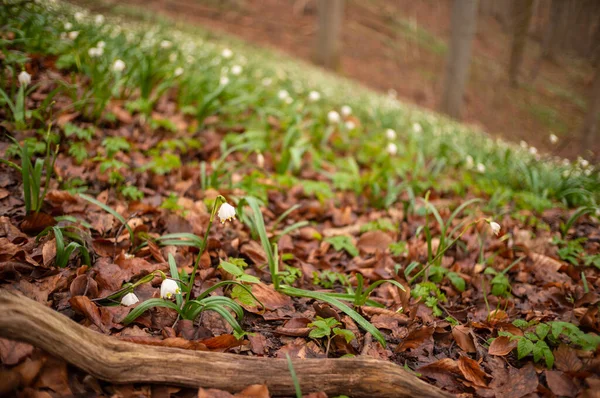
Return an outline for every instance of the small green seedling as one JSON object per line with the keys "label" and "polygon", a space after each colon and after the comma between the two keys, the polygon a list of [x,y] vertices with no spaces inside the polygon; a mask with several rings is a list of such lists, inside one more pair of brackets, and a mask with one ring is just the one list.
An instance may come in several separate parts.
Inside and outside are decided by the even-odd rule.
{"label": "small green seedling", "polygon": [[334,336],[341,336],[345,339],[347,343],[355,339],[355,335],[349,330],[339,328],[342,324],[334,318],[323,318],[317,315],[316,320],[306,326],[312,328],[309,334],[309,337],[316,340],[323,338],[327,338],[326,357],[328,356],[331,340]]}

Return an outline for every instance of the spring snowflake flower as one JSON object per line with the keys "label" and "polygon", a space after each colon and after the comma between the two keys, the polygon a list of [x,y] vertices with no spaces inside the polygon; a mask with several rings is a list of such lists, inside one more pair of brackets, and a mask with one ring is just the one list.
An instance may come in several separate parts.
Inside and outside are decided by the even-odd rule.
{"label": "spring snowflake flower", "polygon": [[272,83],[272,79],[270,78],[264,78],[262,81],[262,85],[268,87],[266,86],[270,86]]}
{"label": "spring snowflake flower", "polygon": [[126,67],[126,66],[125,62],[119,59],[118,59],[113,63],[112,70],[116,72],[122,72]]}
{"label": "spring snowflake flower", "polygon": [[84,13],[80,12],[76,12],[74,15],[75,20],[79,22],[84,18]]}
{"label": "spring snowflake flower", "polygon": [[72,31],[68,33],[68,38],[72,40],[74,40],[78,37],[79,33],[78,31]]}
{"label": "spring snowflake flower", "polygon": [[550,134],[549,139],[552,144],[556,144],[558,141],[558,137],[554,134]]}
{"label": "spring snowflake flower", "polygon": [[243,68],[239,65],[233,65],[231,69],[231,73],[235,76],[239,76],[242,72]]}
{"label": "spring snowflake flower", "polygon": [[579,157],[578,157],[577,161],[578,161],[579,166],[583,168],[587,168],[589,165],[589,161],[583,158]]}
{"label": "spring snowflake flower", "polygon": [[104,50],[103,48],[93,47],[88,50],[88,55],[93,58],[102,56]]}
{"label": "spring snowflake flower", "polygon": [[479,173],[485,173],[486,169],[485,165],[481,164],[483,163],[478,163],[476,168]]}
{"label": "spring snowflake flower", "polygon": [[171,47],[172,45],[172,43],[170,41],[166,40],[162,40],[160,43],[160,47],[164,49],[167,49]]}
{"label": "spring snowflake flower", "polygon": [[223,58],[228,59],[232,57],[233,56],[233,52],[229,48],[225,48],[222,52],[221,54]]}
{"label": "spring snowflake flower", "polygon": [[71,30],[73,26],[72,23],[68,22],[67,21],[64,25],[64,29],[68,31],[70,31]]}
{"label": "spring snowflake flower", "polygon": [[94,20],[97,26],[98,25],[102,25],[104,23],[105,19],[105,17],[101,14],[97,14],[99,15],[96,15]]}
{"label": "spring snowflake flower", "polygon": [[18,76],[18,80],[21,86],[28,86],[31,82],[31,75],[25,71],[22,71]]}
{"label": "spring snowflake flower", "polygon": [[392,155],[393,156],[397,154],[398,148],[396,144],[394,143],[389,143],[387,146],[387,150],[388,154]]}
{"label": "spring snowflake flower", "polygon": [[177,294],[181,293],[181,291],[178,284],[175,280],[171,279],[164,279],[161,284],[160,291],[161,298],[165,299],[169,299],[173,298]]}
{"label": "spring snowflake flower", "polygon": [[537,148],[532,146],[532,147],[529,148],[529,153],[534,156],[538,154],[538,152]]}
{"label": "spring snowflake flower", "polygon": [[220,207],[217,214],[221,222],[222,223],[226,223],[224,222],[232,220],[234,219],[236,214],[235,211],[235,207],[232,206],[227,203],[223,203]]}
{"label": "spring snowflake flower", "polygon": [[413,123],[412,128],[415,133],[421,133],[422,131],[422,126],[418,123],[414,122],[416,123]]}
{"label": "spring snowflake flower", "polygon": [[97,48],[102,48],[102,50],[105,46],[105,42],[103,41],[99,41],[96,45]]}
{"label": "spring snowflake flower", "polygon": [[340,122],[341,118],[338,112],[334,111],[329,111],[331,112],[328,112],[327,118],[330,124],[335,124]]}
{"label": "spring snowflake flower", "polygon": [[140,301],[139,300],[137,296],[133,293],[129,293],[124,296],[123,296],[121,301],[121,305],[128,306],[130,306],[135,304]]}
{"label": "spring snowflake flower", "polygon": [[351,115],[352,113],[352,109],[350,106],[346,105],[345,105],[341,107],[341,114],[345,117],[347,117]]}
{"label": "spring snowflake flower", "polygon": [[469,169],[473,168],[474,164],[474,160],[472,156],[471,155],[467,155],[466,160],[466,167]]}
{"label": "spring snowflake flower", "polygon": [[395,140],[397,136],[395,130],[391,129],[386,129],[386,136],[388,140]]}
{"label": "spring snowflake flower", "polygon": [[494,235],[498,236],[501,228],[500,224],[497,223],[492,221],[489,221],[489,224],[492,231]]}
{"label": "spring snowflake flower", "polygon": [[278,97],[280,100],[284,100],[288,98],[289,96],[289,94],[287,90],[280,90],[278,93]]}
{"label": "spring snowflake flower", "polygon": [[523,149],[527,149],[528,145],[527,142],[526,142],[522,140],[521,140],[519,145],[521,145],[519,146]]}
{"label": "spring snowflake flower", "polygon": [[345,125],[348,130],[354,130],[356,128],[356,124],[351,120],[347,121],[346,121]]}
{"label": "spring snowflake flower", "polygon": [[308,97],[311,102],[316,102],[320,100],[321,96],[319,92],[315,91],[310,91],[309,95]]}
{"label": "spring snowflake flower", "polygon": [[257,164],[259,168],[263,168],[265,160],[263,154],[259,152],[256,157]]}
{"label": "spring snowflake flower", "polygon": [[224,85],[223,86],[228,84],[229,82],[229,78],[226,76],[222,76],[220,79],[220,85]]}
{"label": "spring snowflake flower", "polygon": [[176,76],[177,77],[182,75],[184,71],[185,70],[181,67],[177,67],[179,68],[176,68],[174,72],[174,76]]}

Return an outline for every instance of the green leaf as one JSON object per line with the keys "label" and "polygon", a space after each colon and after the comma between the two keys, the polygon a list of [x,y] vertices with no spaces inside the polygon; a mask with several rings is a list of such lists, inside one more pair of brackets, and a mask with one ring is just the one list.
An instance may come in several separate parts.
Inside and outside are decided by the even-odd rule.
{"label": "green leaf", "polygon": [[369,332],[384,348],[386,345],[385,338],[381,332],[369,322],[354,310],[344,303],[323,293],[316,292],[299,289],[285,285],[281,287],[281,292],[291,296],[312,298],[318,300],[323,301],[338,308],[349,316],[360,326],[366,331]]}
{"label": "green leaf", "polygon": [[450,272],[446,275],[451,282],[454,286],[459,292],[464,292],[466,288],[466,284],[465,281],[458,273],[454,272]]}
{"label": "green leaf", "polygon": [[160,298],[152,298],[143,302],[131,311],[127,316],[122,322],[123,324],[127,325],[143,314],[147,310],[154,307],[163,307],[170,308],[176,311],[181,314],[179,307],[174,303]]}
{"label": "green leaf", "polygon": [[345,250],[349,254],[354,257],[358,256],[359,252],[355,245],[352,243],[352,239],[348,236],[342,235],[338,235],[340,236],[335,236],[326,238],[325,241],[331,243],[335,250],[338,251]]}
{"label": "green leaf", "polygon": [[518,358],[519,360],[527,356],[528,355],[533,351],[534,345],[531,341],[525,338],[520,338],[517,345]]}
{"label": "green leaf", "polygon": [[550,326],[544,323],[540,323],[536,328],[536,334],[539,338],[540,340],[544,340],[548,334],[550,330]]}
{"label": "green leaf", "polygon": [[224,260],[221,260],[220,263],[219,267],[235,277],[239,277],[245,274],[244,273],[238,266],[237,266]]}
{"label": "green leaf", "polygon": [[349,343],[353,340],[355,339],[355,335],[349,330],[346,329],[334,328],[333,331],[335,335],[339,335],[344,337],[347,343]]}
{"label": "green leaf", "polygon": [[521,329],[527,328],[529,326],[529,322],[526,321],[521,319],[517,319],[512,322],[512,324],[515,326]]}
{"label": "green leaf", "polygon": [[235,299],[242,304],[248,306],[253,306],[256,302],[253,297],[247,290],[240,286],[236,285],[235,285],[232,290],[230,295],[232,299]]}

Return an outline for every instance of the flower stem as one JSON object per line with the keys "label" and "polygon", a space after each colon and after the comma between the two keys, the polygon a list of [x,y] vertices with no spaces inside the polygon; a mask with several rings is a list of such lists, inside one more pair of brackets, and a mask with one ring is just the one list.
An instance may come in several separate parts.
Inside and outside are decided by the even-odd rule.
{"label": "flower stem", "polygon": [[188,291],[186,295],[186,302],[190,300],[192,290],[194,285],[195,277],[201,258],[206,248],[209,234],[212,225],[219,206],[226,201],[223,196],[219,195],[215,200],[206,231],[203,239],[200,246],[198,254],[195,261],[193,270],[190,276],[189,287]]}

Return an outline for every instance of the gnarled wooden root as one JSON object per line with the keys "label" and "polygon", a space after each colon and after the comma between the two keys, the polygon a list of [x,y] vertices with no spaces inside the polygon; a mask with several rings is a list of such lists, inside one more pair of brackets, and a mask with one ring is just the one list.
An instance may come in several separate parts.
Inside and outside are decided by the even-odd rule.
{"label": "gnarled wooden root", "polygon": [[[114,383],[158,383],[192,387],[214,388],[237,392],[252,384],[266,384],[272,395],[295,396],[293,384],[286,360],[280,359],[250,357],[224,353],[191,351],[172,348],[139,345],[123,341],[89,330],[55,311],[23,296],[0,289],[0,337],[28,342],[102,380]],[[342,359],[314,359],[292,360],[303,392],[323,391],[332,395],[343,394],[354,397],[449,397],[452,396],[420,380],[393,363],[362,357]]]}

